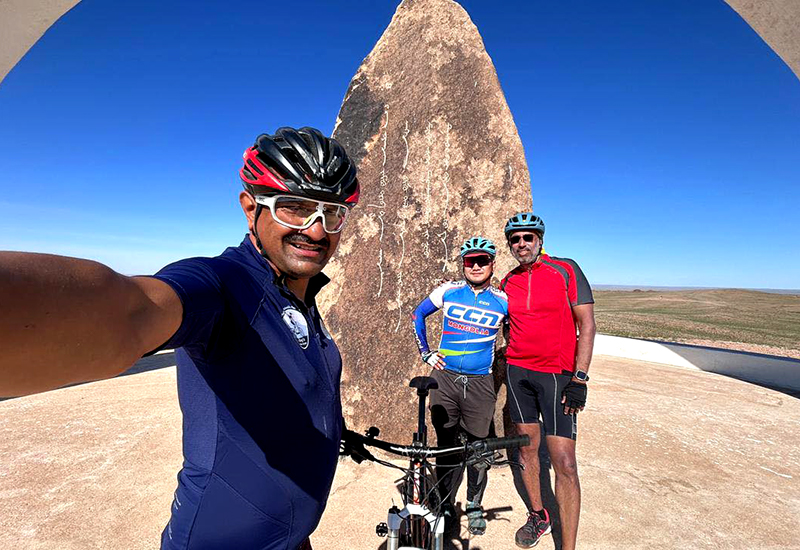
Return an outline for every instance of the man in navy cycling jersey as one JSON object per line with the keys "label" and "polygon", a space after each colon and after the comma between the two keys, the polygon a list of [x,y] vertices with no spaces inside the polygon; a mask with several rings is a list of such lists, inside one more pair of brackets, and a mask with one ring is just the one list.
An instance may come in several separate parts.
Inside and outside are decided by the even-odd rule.
{"label": "man in navy cycling jersey", "polygon": [[[460,253],[463,263],[463,281],[445,283],[437,288],[417,306],[413,314],[414,326],[421,358],[434,369],[430,375],[438,381],[438,389],[431,393],[431,420],[437,434],[437,445],[444,446],[455,444],[461,429],[470,441],[488,437],[496,400],[496,395],[491,371],[494,360],[495,339],[508,313],[507,296],[491,286],[496,247],[490,240],[474,236],[462,245]],[[485,469],[475,465],[467,468],[467,512],[470,533],[483,534],[486,526],[481,504],[487,481]],[[455,517],[453,502],[458,488],[453,477],[458,474],[452,457],[437,459],[437,476],[440,481],[440,493],[444,501],[443,511],[447,521]],[[428,345],[425,321],[428,316],[441,309],[443,313],[442,335],[438,350],[431,350]]]}
{"label": "man in navy cycling jersey", "polygon": [[0,253],[0,303],[4,304],[0,338],[4,342],[0,370],[0,396],[24,395],[73,383],[110,377],[123,372],[140,357],[166,347],[176,347],[178,392],[183,418],[183,464],[161,544],[162,550],[217,549],[293,550],[310,547],[308,539],[323,513],[336,467],[342,426],[340,394],[341,357],[317,310],[315,295],[329,281],[321,271],[336,249],[347,213],[359,200],[356,167],[339,144],[313,128],[281,128],[273,135],[261,135],[245,153],[240,176],[245,187],[238,197],[250,230],[240,245],[212,258],[191,258],[169,265],[152,277],[125,277],[98,263],[71,258],[23,253]]}

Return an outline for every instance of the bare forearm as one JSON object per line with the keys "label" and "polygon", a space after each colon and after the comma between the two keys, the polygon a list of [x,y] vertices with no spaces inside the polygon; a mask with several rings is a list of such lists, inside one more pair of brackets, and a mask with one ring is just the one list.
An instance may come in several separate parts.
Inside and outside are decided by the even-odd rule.
{"label": "bare forearm", "polygon": [[0,395],[5,396],[29,394],[76,382],[110,377],[128,368],[153,344],[154,332],[137,330],[137,323],[146,320],[153,305],[135,280],[116,273],[106,266],[92,261],[40,254],[0,253],[0,349]]}
{"label": "bare forearm", "polygon": [[588,372],[592,357],[596,328],[594,322],[584,322],[581,327],[577,343],[576,360],[576,369]]}

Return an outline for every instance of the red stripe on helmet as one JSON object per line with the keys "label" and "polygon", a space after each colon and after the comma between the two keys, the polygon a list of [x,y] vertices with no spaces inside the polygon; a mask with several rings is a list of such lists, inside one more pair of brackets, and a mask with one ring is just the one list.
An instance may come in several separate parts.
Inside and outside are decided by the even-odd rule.
{"label": "red stripe on helmet", "polygon": [[360,196],[360,185],[359,185],[354,193],[344,201],[346,203],[345,204],[354,206],[358,203]]}
{"label": "red stripe on helmet", "polygon": [[[290,192],[289,188],[270,170],[260,161],[254,148],[248,148],[243,155],[245,163],[242,169],[240,169],[240,176],[243,181],[249,184],[262,186],[281,191]],[[249,165],[248,161],[254,164],[263,174],[255,173]],[[246,175],[245,168],[251,174],[254,179],[252,179]]]}

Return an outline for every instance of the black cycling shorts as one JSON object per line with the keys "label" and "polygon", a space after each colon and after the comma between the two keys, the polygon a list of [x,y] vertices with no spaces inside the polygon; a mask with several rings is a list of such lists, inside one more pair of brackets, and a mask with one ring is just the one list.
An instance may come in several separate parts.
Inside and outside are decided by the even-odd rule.
{"label": "black cycling shorts", "polygon": [[571,379],[569,375],[539,372],[519,367],[509,364],[507,370],[508,404],[511,420],[515,423],[521,424],[528,423],[538,423],[540,415],[545,429],[545,434],[570,438],[576,441],[577,433],[577,423],[576,414],[568,415],[564,413],[564,406],[561,402],[563,389]]}

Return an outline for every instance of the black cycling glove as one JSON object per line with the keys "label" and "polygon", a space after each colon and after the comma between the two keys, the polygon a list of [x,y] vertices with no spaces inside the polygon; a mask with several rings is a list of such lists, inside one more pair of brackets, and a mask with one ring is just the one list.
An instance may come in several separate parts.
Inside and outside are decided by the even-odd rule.
{"label": "black cycling glove", "polygon": [[586,406],[587,394],[587,386],[588,385],[571,380],[570,381],[563,390],[562,395],[565,399],[564,403],[564,407],[574,409],[580,409]]}
{"label": "black cycling glove", "polygon": [[360,464],[364,459],[374,460],[373,455],[364,447],[364,436],[358,433],[347,429],[344,419],[342,421],[342,433],[341,437],[339,455],[351,457],[353,461]]}

